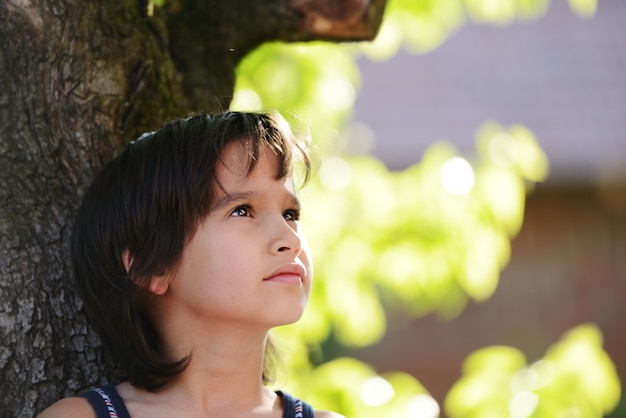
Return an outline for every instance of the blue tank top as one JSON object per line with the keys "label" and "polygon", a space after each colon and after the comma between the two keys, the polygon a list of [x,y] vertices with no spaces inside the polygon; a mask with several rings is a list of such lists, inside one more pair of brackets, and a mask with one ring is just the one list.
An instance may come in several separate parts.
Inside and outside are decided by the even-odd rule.
{"label": "blue tank top", "polygon": [[[122,398],[118,393],[114,385],[106,385],[101,388],[98,388],[85,393],[81,396],[86,398],[96,413],[96,418],[131,418]],[[281,397],[283,401],[283,418],[314,418],[313,410],[311,406],[299,399],[292,397],[287,393],[280,391],[276,391],[277,395]]]}

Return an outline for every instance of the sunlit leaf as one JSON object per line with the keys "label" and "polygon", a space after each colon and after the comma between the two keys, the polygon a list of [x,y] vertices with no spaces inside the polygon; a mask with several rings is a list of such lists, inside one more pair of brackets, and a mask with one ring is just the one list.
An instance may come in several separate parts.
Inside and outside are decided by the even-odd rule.
{"label": "sunlit leaf", "polygon": [[483,21],[488,21],[494,23],[503,24],[510,23],[516,16],[516,0],[465,0],[466,7],[470,15],[474,20]]}
{"label": "sunlit leaf", "polygon": [[512,347],[502,346],[492,346],[477,350],[473,353],[464,361],[463,368],[463,372],[466,374],[491,373],[501,373],[510,374],[516,371],[526,365],[526,357],[521,351]]}
{"label": "sunlit leaf", "polygon": [[498,285],[500,269],[508,262],[509,251],[509,240],[494,231],[484,227],[474,229],[473,243],[465,255],[465,262],[462,266],[460,277],[460,282],[465,291],[474,299],[479,301],[483,301],[489,298],[493,293]]}
{"label": "sunlit leaf", "polygon": [[620,397],[620,381],[616,371],[615,366],[602,347],[602,336],[598,327],[591,324],[584,324],[567,333],[559,343],[550,348],[544,359],[552,362],[555,366],[555,380],[562,379],[564,385],[567,380],[567,386],[571,396],[575,395],[589,397],[589,402],[593,404],[599,415],[611,410],[617,405]]}
{"label": "sunlit leaf", "polygon": [[521,227],[526,193],[526,189],[522,178],[509,170],[504,170],[491,166],[485,166],[477,170],[475,194],[479,197],[486,215],[490,216],[494,223],[505,228],[512,235],[516,234]]}
{"label": "sunlit leaf", "polygon": [[304,44],[291,44],[271,43],[265,44],[246,56],[240,63],[237,69],[234,99],[230,106],[231,110],[258,110],[270,108],[280,111],[297,130],[310,129],[311,133],[319,144],[330,141],[350,115],[359,85],[359,74],[354,57],[348,48],[338,44],[317,42]]}
{"label": "sunlit leaf", "polygon": [[464,363],[463,377],[457,381],[446,397],[445,408],[449,417],[480,417],[494,415],[517,417],[546,418],[561,416],[600,417],[615,408],[620,398],[620,382],[613,363],[602,348],[601,333],[595,325],[585,324],[572,329],[558,342],[548,349],[545,357],[528,366],[523,354],[515,348],[501,346],[483,348],[470,355]]}
{"label": "sunlit leaf", "polygon": [[509,132],[511,137],[514,142],[516,150],[515,161],[515,165],[522,177],[535,182],[539,182],[545,180],[548,174],[549,165],[547,156],[538,143],[531,131],[524,127],[520,126],[513,126]]}
{"label": "sunlit leaf", "polygon": [[462,1],[456,0],[390,0],[386,11],[388,23],[400,28],[404,36],[404,42],[408,49],[414,52],[423,53],[430,51],[442,44],[448,36],[462,24],[464,17]]}
{"label": "sunlit leaf", "polygon": [[315,404],[317,409],[340,410],[345,416],[364,418],[377,418],[384,416],[416,418],[420,417],[431,418],[427,415],[411,414],[411,408],[418,406],[438,409],[438,406],[419,382],[413,377],[405,373],[396,372],[379,375],[370,367],[354,359],[348,358],[339,358],[322,365],[304,375],[302,379],[297,382],[293,381],[288,384],[289,391],[303,397]]}
{"label": "sunlit leaf", "polygon": [[567,0],[572,10],[582,17],[590,17],[594,16],[597,10],[598,4],[597,0]]}

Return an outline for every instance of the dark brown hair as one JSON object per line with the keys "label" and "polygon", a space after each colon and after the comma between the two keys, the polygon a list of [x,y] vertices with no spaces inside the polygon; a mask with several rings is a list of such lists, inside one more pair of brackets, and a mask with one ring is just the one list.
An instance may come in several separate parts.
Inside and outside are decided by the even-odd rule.
{"label": "dark brown hair", "polygon": [[[292,175],[294,157],[302,157],[305,181],[309,176],[310,166],[306,151],[295,139],[286,121],[278,114],[226,112],[218,114],[205,114],[169,122],[158,131],[147,134],[131,143],[98,174],[84,196],[73,230],[71,254],[73,268],[78,290],[84,302],[84,309],[103,342],[132,384],[150,390],[158,390],[186,368],[190,356],[172,361],[164,352],[158,330],[151,318],[147,302],[149,295],[147,288],[152,277],[165,275],[175,269],[186,243],[195,232],[198,224],[209,212],[216,190],[219,186],[215,168],[226,145],[238,141],[248,153],[249,174],[253,171],[261,150],[266,148],[278,156],[277,179]],[[268,341],[263,378],[265,382],[271,380],[268,363],[275,355],[273,344]],[[122,261],[122,254],[126,249],[131,253],[133,261],[128,273]]]}

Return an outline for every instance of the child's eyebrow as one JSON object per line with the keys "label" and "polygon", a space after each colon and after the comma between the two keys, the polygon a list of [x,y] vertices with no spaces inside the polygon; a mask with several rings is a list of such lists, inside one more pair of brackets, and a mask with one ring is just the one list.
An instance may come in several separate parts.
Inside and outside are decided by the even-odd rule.
{"label": "child's eyebrow", "polygon": [[[255,197],[258,193],[250,191],[251,192],[246,191],[246,192],[227,193],[223,196],[215,201],[215,202],[210,208],[210,212],[218,210],[224,207],[227,207],[235,203],[244,201],[249,200]],[[301,209],[301,205],[300,201],[296,196],[289,192],[290,205],[297,209]]]}
{"label": "child's eyebrow", "polygon": [[301,208],[301,204],[299,199],[294,195],[290,193],[290,203],[295,209],[300,210]]}
{"label": "child's eyebrow", "polygon": [[250,199],[256,194],[253,192],[237,192],[235,193],[225,193],[225,195],[215,201],[213,205],[211,205],[210,210],[211,212],[227,206],[229,206],[235,202],[239,202]]}

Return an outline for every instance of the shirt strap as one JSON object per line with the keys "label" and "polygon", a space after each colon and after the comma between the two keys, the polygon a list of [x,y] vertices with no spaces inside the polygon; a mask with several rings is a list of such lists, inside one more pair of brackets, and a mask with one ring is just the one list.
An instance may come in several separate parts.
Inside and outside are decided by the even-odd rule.
{"label": "shirt strap", "polygon": [[303,401],[299,399],[293,397],[287,393],[282,391],[276,391],[277,395],[281,397],[283,401],[283,418],[314,418],[314,414],[313,409],[310,405]]}
{"label": "shirt strap", "polygon": [[82,395],[81,396],[87,399],[94,410],[97,418],[130,418],[128,411],[122,399],[118,393],[114,385],[107,385],[87,392]]}

